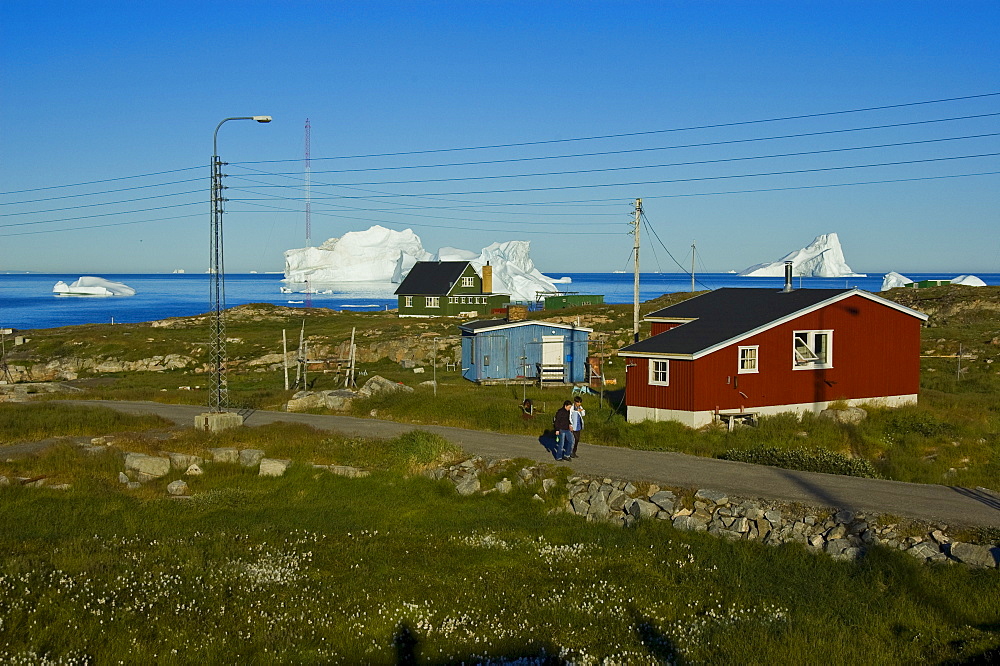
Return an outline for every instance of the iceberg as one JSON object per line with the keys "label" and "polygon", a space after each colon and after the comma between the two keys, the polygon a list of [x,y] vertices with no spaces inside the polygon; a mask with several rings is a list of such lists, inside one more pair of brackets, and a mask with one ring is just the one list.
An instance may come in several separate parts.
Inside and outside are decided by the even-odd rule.
{"label": "iceberg", "polygon": [[784,263],[791,260],[794,276],[835,278],[844,277],[866,277],[866,274],[855,273],[846,263],[837,233],[820,234],[805,248],[791,252],[775,262],[756,264],[739,273],[740,276],[757,277],[784,277]]}
{"label": "iceberg", "polygon": [[882,285],[880,291],[886,291],[891,289],[913,284],[914,281],[896,272],[890,272],[884,275]]}
{"label": "iceberg", "polygon": [[953,284],[969,286],[986,286],[986,283],[981,279],[973,275],[961,275],[952,279],[951,282]]}
{"label": "iceberg", "polygon": [[481,276],[482,267],[488,263],[492,266],[493,293],[509,294],[514,301],[535,301],[538,292],[551,292],[556,291],[553,281],[536,269],[530,257],[530,241],[508,241],[501,243],[494,243],[482,250],[479,257],[471,260],[473,266]]}
{"label": "iceberg", "polygon": [[290,283],[390,282],[399,270],[408,271],[414,263],[431,259],[432,255],[424,250],[418,237],[409,229],[399,232],[376,225],[365,231],[345,233],[343,237],[329,239],[319,246],[287,250],[284,254],[285,260],[285,281]]}
{"label": "iceberg", "polygon": [[[494,293],[509,294],[514,301],[534,301],[538,292],[555,292],[554,281],[538,271],[530,259],[530,241],[510,241],[494,243],[478,252],[443,246],[434,255],[424,250],[419,237],[410,229],[398,232],[376,225],[364,231],[347,233],[341,238],[331,238],[318,247],[293,249],[285,252],[284,282],[306,284],[306,289],[312,289],[311,285],[348,282],[367,282],[400,283],[417,261],[469,261],[481,276],[483,266],[489,263],[492,268]],[[292,293],[291,287],[281,287],[283,293]]]}
{"label": "iceberg", "polygon": [[59,296],[131,296],[136,293],[135,289],[122,283],[110,281],[98,277],[88,276],[82,276],[70,284],[60,280],[53,286],[53,292]]}

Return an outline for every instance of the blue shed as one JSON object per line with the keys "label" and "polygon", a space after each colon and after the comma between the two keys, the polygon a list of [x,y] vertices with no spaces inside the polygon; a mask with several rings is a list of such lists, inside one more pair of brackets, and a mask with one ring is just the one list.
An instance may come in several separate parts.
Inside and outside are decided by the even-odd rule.
{"label": "blue shed", "polygon": [[563,383],[580,383],[586,381],[586,363],[590,329],[568,324],[533,320],[509,321],[501,319],[473,321],[459,326],[462,336],[462,373],[464,378],[475,382],[526,379],[540,379],[544,382]]}

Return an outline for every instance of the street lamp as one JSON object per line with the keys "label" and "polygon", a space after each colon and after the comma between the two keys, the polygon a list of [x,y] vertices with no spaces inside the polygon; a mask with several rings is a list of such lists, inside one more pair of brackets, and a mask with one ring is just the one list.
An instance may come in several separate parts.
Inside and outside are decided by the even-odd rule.
{"label": "street lamp", "polygon": [[210,357],[211,373],[208,408],[210,413],[222,413],[229,405],[226,372],[226,338],[223,312],[225,308],[222,216],[224,203],[221,168],[224,164],[218,159],[217,139],[219,130],[224,123],[233,120],[252,120],[262,123],[268,123],[272,120],[271,116],[228,117],[217,124],[213,136],[213,154],[211,164],[211,221],[210,276],[210,296],[213,308],[212,327],[210,338]]}

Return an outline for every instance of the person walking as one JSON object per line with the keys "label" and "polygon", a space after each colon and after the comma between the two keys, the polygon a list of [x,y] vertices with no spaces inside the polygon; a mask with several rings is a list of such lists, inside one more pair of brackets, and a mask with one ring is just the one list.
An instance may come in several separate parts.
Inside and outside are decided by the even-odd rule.
{"label": "person walking", "polygon": [[578,458],[577,451],[582,435],[582,431],[584,428],[584,419],[586,412],[582,404],[582,398],[579,396],[574,397],[572,408],[570,414],[570,423],[574,438],[574,443],[571,454],[571,458]]}
{"label": "person walking", "polygon": [[574,439],[570,421],[571,417],[572,403],[568,400],[564,402],[563,407],[558,410],[553,420],[553,424],[556,434],[557,441],[555,449],[555,456],[556,460],[565,461],[569,461],[573,450]]}

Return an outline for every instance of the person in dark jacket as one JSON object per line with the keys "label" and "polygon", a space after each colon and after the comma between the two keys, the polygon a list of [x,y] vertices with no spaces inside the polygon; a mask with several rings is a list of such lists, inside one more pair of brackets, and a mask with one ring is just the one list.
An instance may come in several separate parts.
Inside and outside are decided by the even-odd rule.
{"label": "person in dark jacket", "polygon": [[557,437],[557,442],[555,452],[555,456],[556,460],[569,461],[573,450],[574,441],[573,432],[570,425],[570,412],[572,408],[572,403],[568,400],[564,402],[563,407],[557,411],[553,423]]}

